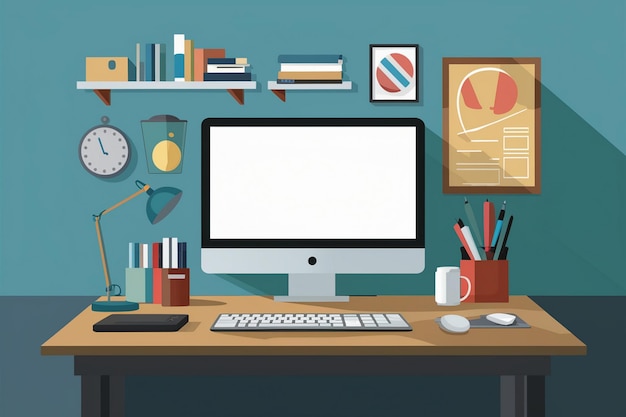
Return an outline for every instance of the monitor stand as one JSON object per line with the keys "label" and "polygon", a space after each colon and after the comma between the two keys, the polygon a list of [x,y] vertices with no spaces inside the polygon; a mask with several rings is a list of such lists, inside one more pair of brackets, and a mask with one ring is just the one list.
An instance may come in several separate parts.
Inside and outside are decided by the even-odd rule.
{"label": "monitor stand", "polygon": [[284,296],[275,296],[273,300],[281,302],[345,302],[349,301],[349,296],[340,296],[336,295],[336,281],[334,273],[321,274],[297,273],[288,275],[288,295]]}

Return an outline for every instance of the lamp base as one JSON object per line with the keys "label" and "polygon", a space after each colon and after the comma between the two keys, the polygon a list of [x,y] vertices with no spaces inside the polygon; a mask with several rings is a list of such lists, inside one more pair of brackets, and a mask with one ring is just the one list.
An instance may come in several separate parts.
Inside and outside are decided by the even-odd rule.
{"label": "lamp base", "polygon": [[97,301],[92,303],[92,310],[95,311],[106,312],[110,312],[131,311],[139,309],[139,304],[135,302],[123,301]]}

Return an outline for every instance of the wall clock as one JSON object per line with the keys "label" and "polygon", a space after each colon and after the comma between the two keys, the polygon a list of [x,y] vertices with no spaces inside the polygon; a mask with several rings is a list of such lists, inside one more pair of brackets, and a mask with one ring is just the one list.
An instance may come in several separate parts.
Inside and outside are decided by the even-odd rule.
{"label": "wall clock", "polygon": [[95,176],[108,178],[118,175],[128,167],[130,161],[131,151],[129,144],[129,140],[121,130],[108,124],[110,119],[106,116],[101,117],[102,125],[96,126],[87,131],[80,141],[79,148],[79,159],[83,167],[91,174]]}

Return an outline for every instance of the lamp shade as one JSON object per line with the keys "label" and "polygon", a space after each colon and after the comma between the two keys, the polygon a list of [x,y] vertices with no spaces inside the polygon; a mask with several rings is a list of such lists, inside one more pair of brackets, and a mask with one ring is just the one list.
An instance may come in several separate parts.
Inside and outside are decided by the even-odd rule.
{"label": "lamp shade", "polygon": [[146,191],[149,197],[146,207],[146,212],[149,220],[152,224],[156,224],[162,220],[172,211],[179,201],[182,196],[182,190],[172,187],[163,187],[156,190],[150,188]]}

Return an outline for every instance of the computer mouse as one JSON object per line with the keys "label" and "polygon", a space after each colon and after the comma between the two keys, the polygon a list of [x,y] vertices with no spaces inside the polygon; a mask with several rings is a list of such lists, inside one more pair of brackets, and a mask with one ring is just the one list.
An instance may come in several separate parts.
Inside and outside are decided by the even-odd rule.
{"label": "computer mouse", "polygon": [[511,314],[503,313],[494,313],[486,316],[485,318],[491,322],[492,322],[499,325],[508,326],[514,323],[516,319],[516,316]]}
{"label": "computer mouse", "polygon": [[462,316],[454,314],[449,314],[441,317],[439,324],[442,330],[451,333],[463,333],[467,332],[470,328],[470,323],[468,319]]}

